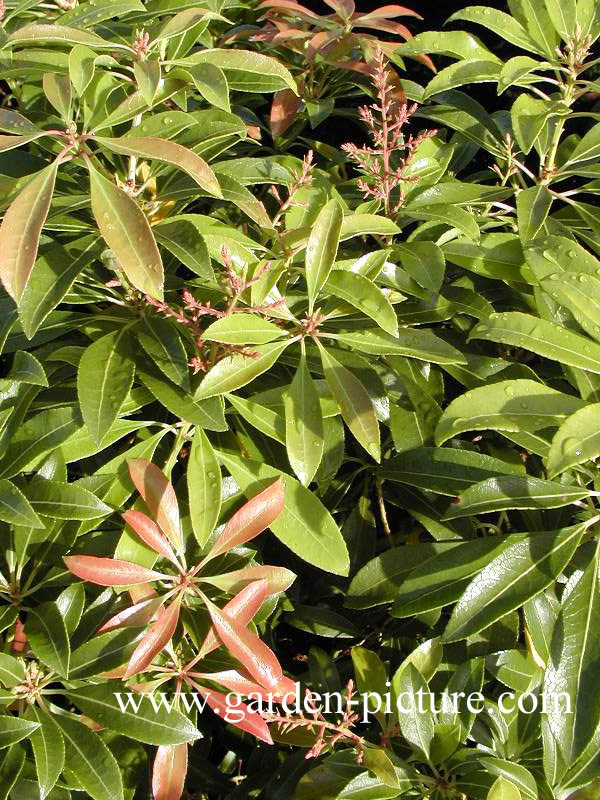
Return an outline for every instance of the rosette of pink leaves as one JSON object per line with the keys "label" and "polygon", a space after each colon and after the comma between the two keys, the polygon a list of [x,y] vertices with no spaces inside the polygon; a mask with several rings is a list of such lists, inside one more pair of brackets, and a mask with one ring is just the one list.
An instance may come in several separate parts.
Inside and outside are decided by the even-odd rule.
{"label": "rosette of pink leaves", "polygon": [[[246,627],[258,612],[267,596],[287,590],[296,576],[286,568],[264,565],[252,566],[215,576],[198,575],[213,559],[255,538],[277,518],[284,506],[284,485],[282,477],[245,503],[230,519],[204,558],[192,568],[187,566],[177,498],[173,486],[157,466],[143,459],[128,461],[130,475],[150,514],[130,509],[122,514],[123,519],[147,546],[168,563],[168,573],[114,558],[82,555],[64,557],[65,565],[77,577],[101,586],[128,587],[134,604],[119,612],[104,623],[98,633],[125,627],[148,627],[124,669],[110,675],[126,680],[151,668],[156,657],[170,646],[187,596],[201,597],[209,612],[213,624],[195,657],[181,669],[157,668],[161,677],[151,685],[155,688],[170,678],[176,677],[178,693],[185,684],[202,695],[211,709],[223,717],[227,708],[227,695],[202,685],[207,680],[243,696],[253,695],[277,702],[295,692],[296,684],[285,676],[276,656],[266,644]],[[152,786],[155,800],[179,800],[182,794],[187,768],[187,744],[159,746],[155,757]],[[244,669],[207,673],[194,671],[195,664],[223,644]],[[257,712],[241,703],[234,708],[240,719],[230,723],[270,744],[272,740],[266,723]],[[205,597],[199,584],[205,582],[234,595],[222,609]]]}

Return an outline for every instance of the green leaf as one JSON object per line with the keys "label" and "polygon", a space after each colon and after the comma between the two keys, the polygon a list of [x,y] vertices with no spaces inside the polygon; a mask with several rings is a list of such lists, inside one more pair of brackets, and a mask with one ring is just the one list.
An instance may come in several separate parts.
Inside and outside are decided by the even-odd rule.
{"label": "green leaf", "polygon": [[585,523],[555,531],[523,535],[487,564],[471,582],[454,608],[444,634],[445,641],[457,641],[472,635],[484,629],[538,594],[552,584],[571,559],[585,530]]}
{"label": "green leaf", "polygon": [[147,362],[142,365],[138,360],[136,367],[137,375],[161,404],[171,412],[181,419],[209,430],[223,431],[227,428],[224,417],[223,404],[221,397],[215,397],[198,402],[174,383],[163,377],[155,365]]}
{"label": "green leaf", "polygon": [[485,479],[502,474],[520,474],[521,470],[519,466],[476,452],[451,448],[419,447],[399,454],[385,463],[378,473],[381,478],[414,486],[420,489],[446,495],[454,496]]}
{"label": "green leaf", "polygon": [[55,73],[46,73],[43,77],[43,87],[44,93],[51,104],[58,112],[64,121],[68,123],[71,120],[72,92],[71,82],[68,76],[59,75]]}
{"label": "green leaf", "polygon": [[70,635],[74,632],[78,625],[82,615],[85,603],[85,592],[82,582],[77,582],[63,590],[56,600],[56,604],[59,611],[64,620],[67,631]]}
{"label": "green leaf", "polygon": [[65,747],[65,763],[88,795],[95,800],[123,800],[123,790],[121,774],[116,760],[102,739],[86,726],[69,717],[61,715],[55,715],[54,719],[59,728],[63,738]]}
{"label": "green leaf", "polygon": [[230,112],[229,92],[229,88],[226,76],[222,69],[214,64],[206,63],[198,66],[187,68],[190,74],[197,90],[208,103],[215,106],[223,111]]}
{"label": "green leaf", "polygon": [[35,477],[30,483],[27,491],[29,500],[36,513],[58,519],[75,520],[83,520],[94,519],[112,513],[112,509],[86,489],[73,483],[64,483],[39,477]]}
{"label": "green leaf", "polygon": [[224,357],[211,368],[204,378],[194,396],[195,400],[200,400],[233,391],[244,386],[271,367],[291,342],[287,341],[271,343],[255,347],[253,351],[255,357],[248,355],[236,354]]}
{"label": "green leaf", "polygon": [[44,524],[39,518],[27,499],[19,489],[10,481],[6,479],[0,479],[0,520],[15,525],[34,528],[43,528]]}
{"label": "green leaf", "polygon": [[138,203],[95,169],[89,167],[92,210],[101,233],[108,246],[113,250],[125,274],[134,287],[156,299],[162,300],[164,276],[161,258],[149,224]]}
{"label": "green leaf", "polygon": [[479,59],[492,61],[494,57],[478,38],[465,31],[425,31],[418,34],[396,48],[395,53],[401,56],[408,56],[437,53],[459,59]]}
{"label": "green leaf", "polygon": [[492,31],[510,43],[527,50],[543,54],[543,51],[537,48],[536,42],[532,40],[527,31],[514,16],[487,6],[472,6],[454,13],[449,17],[448,22],[457,20],[476,23]]}
{"label": "green leaf", "polygon": [[21,774],[26,761],[26,751],[24,747],[17,744],[10,746],[1,762],[0,769],[0,800],[7,800]]}
{"label": "green leaf", "polygon": [[329,512],[316,495],[304,487],[292,477],[270,466],[250,459],[219,451],[218,457],[249,499],[272,482],[274,478],[282,476],[285,484],[285,506],[279,516],[270,526],[270,530],[288,547],[301,558],[325,571],[340,575],[347,575],[349,567],[349,560],[346,546],[340,530]]}
{"label": "green leaf", "polygon": [[[572,764],[582,753],[597,729],[600,718],[599,672],[594,666],[600,646],[600,628],[597,623],[600,599],[598,547],[596,543],[594,554],[584,571],[575,572],[566,586],[552,641],[550,659],[544,678],[544,691],[563,698],[560,705],[550,704],[546,717],[547,725],[558,743],[567,764]],[[565,713],[563,691],[570,700],[572,713]]]}
{"label": "green leaf", "polygon": [[495,57],[491,53],[489,59],[483,60],[475,58],[462,60],[439,71],[426,87],[424,100],[435,94],[467,84],[489,82],[496,82],[499,76],[501,66],[498,60],[491,60]]}
{"label": "green leaf", "polygon": [[45,224],[54,190],[59,161],[55,161],[36,175],[13,201],[5,213],[0,230],[0,251],[2,255],[0,266],[0,278],[7,292],[18,304],[27,284],[36,259],[42,229]]}
{"label": "green leaf", "polygon": [[495,313],[486,320],[479,322],[471,332],[470,338],[485,339],[526,349],[550,359],[595,373],[600,373],[600,345],[560,325],[520,312]]}
{"label": "green leaf", "polygon": [[425,697],[429,690],[423,677],[419,671],[413,664],[409,663],[395,674],[392,683],[395,696],[400,700],[404,700],[403,707],[398,707],[398,715],[403,736],[411,745],[421,752],[428,758],[434,733],[434,726],[433,715],[428,711],[421,713],[417,706],[418,692],[422,692]]}
{"label": "green leaf", "polygon": [[519,234],[524,245],[531,239],[538,235],[546,220],[554,198],[547,187],[541,184],[519,192],[516,200]]}
{"label": "green leaf", "polygon": [[132,12],[137,12],[145,10],[140,0],[95,0],[93,4],[83,3],[76,6],[59,17],[60,25],[74,25],[80,28],[93,27],[106,20],[114,18],[121,18]]}
{"label": "green leaf", "polygon": [[[76,45],[72,49],[69,55],[69,75],[71,82],[80,98],[81,98],[89,85],[94,75],[96,57],[96,53],[88,47],[84,45]],[[87,6],[78,6],[78,10],[87,9]]]}
{"label": "green leaf", "polygon": [[445,553],[452,545],[447,542],[429,542],[395,547],[374,558],[361,568],[351,582],[346,600],[346,605],[351,608],[363,609],[393,601],[399,588],[412,570],[436,556],[438,552]]}
{"label": "green leaf", "polygon": [[538,61],[527,56],[515,56],[507,61],[502,67],[498,82],[498,94],[500,94],[513,85],[523,85],[527,82],[521,80],[533,71],[541,69],[543,64]]}
{"label": "green leaf", "polygon": [[372,319],[389,334],[398,335],[398,323],[393,306],[378,287],[367,278],[359,274],[343,270],[336,269],[331,272],[324,286],[324,290],[349,303],[357,308]]}
{"label": "green leaf", "polygon": [[569,416],[554,435],[546,465],[548,476],[552,478],[578,464],[597,458],[600,454],[600,404],[596,403],[585,406]]}
{"label": "green leaf", "polygon": [[322,459],[324,448],[324,434],[323,419],[318,393],[307,366],[305,356],[303,352],[292,382],[284,397],[285,411],[285,443],[289,462],[294,472],[302,484],[306,487],[312,481]]}
{"label": "green leaf", "polygon": [[330,390],[338,405],[344,420],[359,443],[378,463],[381,459],[380,433],[374,405],[372,399],[359,379],[336,359],[324,348],[318,343],[325,376]]}
{"label": "green leaf", "polygon": [[[155,59],[153,60],[139,60],[134,63],[134,73],[138,88],[142,96],[149,107],[153,105],[154,100],[158,90],[161,78],[161,69],[159,60]],[[103,140],[102,143],[111,148]]]}
{"label": "green leaf", "polygon": [[6,377],[7,380],[48,387],[48,381],[43,367],[34,355],[26,351],[18,350],[14,356],[13,363],[9,373]]}
{"label": "green leaf", "polygon": [[183,219],[173,221],[168,219],[163,222],[154,226],[153,231],[157,241],[165,247],[186,266],[201,277],[211,281],[215,281],[215,276],[211,265],[209,252],[205,241],[196,227],[187,220]]}
{"label": "green leaf", "polygon": [[309,304],[309,314],[313,313],[314,304],[320,290],[326,281],[334,263],[338,248],[343,217],[342,208],[336,199],[331,199],[320,211],[312,227],[308,242],[306,247],[305,264]]}
{"label": "green leaf", "polygon": [[81,680],[85,678],[90,678],[101,673],[110,671],[127,663],[137,646],[141,633],[139,629],[129,629],[110,631],[97,635],[77,648],[72,652],[69,676],[70,680]]}
{"label": "green leaf", "polygon": [[116,420],[133,383],[135,367],[131,354],[130,333],[128,326],[124,326],[98,339],[84,351],[77,373],[77,392],[83,418],[89,431],[96,443],[99,445]]}
{"label": "green leaf", "polygon": [[436,444],[440,445],[463,432],[475,430],[518,431],[527,431],[531,432],[560,425],[564,420],[584,406],[584,402],[578,398],[561,392],[529,379],[517,379],[502,381],[472,389],[451,402],[441,416],[436,431]]}
{"label": "green leaf", "polygon": [[188,357],[180,337],[172,323],[166,319],[154,315],[144,317],[140,325],[136,330],[138,340],[147,354],[151,357],[161,372],[165,374],[167,378],[189,393],[190,387]]}
{"label": "green leaf", "polygon": [[30,615],[27,620],[26,630],[29,642],[33,651],[37,658],[60,675],[66,678],[68,674],[70,657],[70,644],[64,621],[54,602],[45,602],[30,611]]}
{"label": "green leaf", "polygon": [[578,164],[593,159],[597,159],[600,154],[600,123],[592,127],[580,140],[570,154],[570,157],[564,166],[570,166],[574,164]]}
{"label": "green leaf", "polygon": [[554,106],[551,102],[534,98],[528,94],[521,93],[511,107],[511,118],[513,131],[520,149],[525,155],[529,153],[545,125],[548,118],[554,111]]}
{"label": "green leaf", "polygon": [[340,231],[340,241],[344,241],[356,236],[368,234],[384,236],[392,236],[400,232],[400,228],[392,221],[384,217],[375,214],[357,213],[345,215],[343,218]]}
{"label": "green leaf", "polygon": [[581,272],[557,272],[540,281],[542,288],[556,301],[568,309],[587,334],[597,341],[600,341],[600,280],[594,276]]}
{"label": "green leaf", "polygon": [[26,336],[30,339],[35,335],[47,317],[71,289],[75,280],[83,268],[92,261],[97,249],[97,236],[87,236],[62,246],[55,244],[36,259],[31,272],[30,277],[19,302],[19,317]]}
{"label": "green leaf", "polygon": [[265,344],[286,335],[286,331],[274,324],[254,314],[246,313],[239,313],[223,317],[210,324],[202,334],[202,338],[208,341],[214,341],[229,344],[244,345]]}
{"label": "green leaf", "polygon": [[22,740],[28,736],[39,727],[38,723],[25,720],[19,717],[0,715],[0,749],[8,747],[13,744]]}
{"label": "green leaf", "polygon": [[226,48],[228,49],[209,49],[198,52],[186,59],[181,60],[177,63],[182,66],[205,64],[211,64],[225,71],[230,89],[234,91],[257,92],[274,92],[288,87],[298,95],[295,81],[290,72],[277,60],[261,53],[245,50]]}
{"label": "green leaf", "polygon": [[[68,697],[83,713],[109,729],[148,744],[176,744],[193,741],[199,737],[199,732],[186,716],[174,708],[169,712],[162,705],[157,713],[147,698],[143,699],[136,713],[128,704],[126,709],[122,710],[116,697],[113,684],[107,684],[89,685],[68,691]],[[124,693],[117,693],[125,706],[127,699]]]}
{"label": "green leaf", "polygon": [[414,241],[409,243],[396,244],[393,249],[393,254],[399,258],[402,265],[409,274],[420,286],[436,293],[440,290],[444,276],[445,266],[445,261],[443,253],[439,246],[431,242]]}
{"label": "green leaf", "polygon": [[7,45],[14,44],[29,43],[33,44],[44,41],[53,43],[84,44],[93,47],[113,48],[118,46],[101,38],[95,34],[55,23],[47,24],[30,23],[14,31],[7,40]]}
{"label": "green leaf", "polygon": [[439,224],[444,224],[456,229],[464,234],[468,237],[477,241],[480,239],[480,230],[474,215],[457,206],[438,204],[426,206],[420,206],[416,208],[408,207],[401,210],[414,219],[427,221],[432,220]]}
{"label": "green leaf", "polygon": [[499,776],[494,782],[487,795],[486,800],[521,800],[522,796],[517,786],[505,777]]}
{"label": "green leaf", "polygon": [[39,723],[39,728],[30,735],[30,742],[33,750],[41,797],[46,797],[54,787],[63,769],[65,762],[65,750],[64,741],[60,729],[51,716],[36,705],[29,705],[28,714],[32,721]]}
{"label": "green leaf", "polygon": [[408,617],[448,605],[458,600],[470,581],[471,577],[481,571],[488,563],[505,549],[508,543],[508,536],[501,540],[496,537],[490,536],[485,538],[455,544],[451,549],[444,550],[413,569],[401,584],[395,596],[391,615],[395,617]]}
{"label": "green leaf", "polygon": [[25,683],[26,678],[24,668],[22,662],[18,660],[14,657],[5,653],[0,653],[0,682],[4,686],[11,689],[20,684]]}
{"label": "green leaf", "polygon": [[[175,166],[190,175],[203,190],[216,197],[221,197],[221,190],[216,176],[205,160],[191,150],[175,142],[155,137],[138,137],[129,136],[118,138],[95,137],[96,142],[114,152],[128,155],[139,156],[152,160],[159,160]],[[108,242],[112,249],[118,250]],[[109,182],[110,187],[114,189],[113,185]]]}
{"label": "green leaf", "polygon": [[216,456],[211,444],[203,430],[197,426],[194,431],[186,475],[187,480],[189,504],[192,529],[198,542],[202,547],[209,539],[218,521],[221,505],[221,473]]}
{"label": "green leaf", "polygon": [[251,425],[266,435],[274,439],[282,444],[285,444],[285,420],[284,416],[263,405],[252,400],[243,399],[233,394],[227,394],[227,398],[237,413]]}
{"label": "green leaf", "polygon": [[455,500],[443,519],[449,519],[511,509],[533,509],[556,508],[568,505],[589,496],[587,489],[539,479],[528,475],[516,476],[511,475],[487,479],[468,488]]}
{"label": "green leaf", "polygon": [[353,349],[373,355],[400,355],[440,364],[455,364],[466,363],[465,357],[461,352],[433,334],[430,329],[408,328],[401,328],[398,337],[392,336],[382,331],[374,329],[368,329],[340,334],[327,333],[327,336],[348,345]]}
{"label": "green leaf", "polygon": [[576,0],[545,0],[545,7],[551,21],[555,29],[560,35],[564,41],[567,41],[575,36],[575,31],[577,20],[577,5]]}

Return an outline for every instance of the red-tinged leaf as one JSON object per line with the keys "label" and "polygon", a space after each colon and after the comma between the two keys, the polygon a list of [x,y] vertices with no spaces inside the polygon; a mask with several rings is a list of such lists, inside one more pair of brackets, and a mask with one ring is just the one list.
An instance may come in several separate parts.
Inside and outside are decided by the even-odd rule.
{"label": "red-tinged leaf", "polygon": [[144,671],[171,640],[176,629],[181,607],[181,598],[177,597],[170,605],[162,610],[157,619],[143,638],[132,655],[123,678],[128,679],[133,675]]}
{"label": "red-tinged leaf", "polygon": [[243,505],[230,519],[208,554],[203,561],[203,564],[213,558],[253,539],[275,521],[283,509],[285,496],[285,487],[281,476],[272,484]]}
{"label": "red-tinged leaf", "polygon": [[355,13],[355,5],[353,0],[324,0],[325,3],[344,19],[348,19]]}
{"label": "red-tinged leaf", "polygon": [[178,552],[182,551],[183,547],[178,504],[175,492],[172,485],[162,471],[155,465],[144,459],[132,459],[127,461],[131,478],[136,488],[142,497],[161,530],[165,533]]}
{"label": "red-tinged leaf", "polygon": [[116,153],[139,156],[153,160],[159,160],[173,165],[189,174],[203,190],[217,197],[221,197],[221,190],[216,176],[208,164],[197,154],[185,147],[169,140],[152,137],[128,137],[119,138],[95,137],[96,141],[101,145]]}
{"label": "red-tinged leaf", "polygon": [[257,8],[272,8],[292,11],[300,16],[305,16],[312,19],[319,19],[319,16],[314,12],[302,5],[291,0],[263,0],[263,2],[259,3]]}
{"label": "red-tinged leaf", "polygon": [[24,623],[18,618],[15,623],[14,634],[12,645],[12,652],[23,652],[27,644],[27,636],[24,630]]}
{"label": "red-tinged leaf", "polygon": [[133,563],[116,559],[81,555],[63,557],[63,561],[69,570],[80,579],[103,586],[126,586],[141,583],[148,583],[168,576]]}
{"label": "red-tinged leaf", "polygon": [[422,20],[422,16],[417,12],[409,8],[397,5],[386,5],[364,14],[356,15],[353,19],[353,23],[359,20],[384,19],[388,19],[400,16],[411,16]]}
{"label": "red-tinged leaf", "polygon": [[363,18],[360,22],[355,24],[355,28],[365,28],[378,30],[393,34],[401,37],[406,40],[411,38],[412,34],[406,26],[398,22],[383,20],[366,20]]}
{"label": "red-tinged leaf", "polygon": [[153,766],[152,781],[152,788],[154,800],[180,800],[183,792],[188,765],[188,746],[186,742],[178,745],[162,745],[158,747]]}
{"label": "red-tinged leaf", "polygon": [[277,594],[287,590],[296,578],[296,574],[286,568],[267,565],[259,565],[242,568],[216,576],[203,576],[202,580],[231,594],[238,592],[253,582],[264,580],[267,584],[267,595]]}
{"label": "red-tinged leaf", "polygon": [[322,31],[318,33],[309,40],[306,50],[307,58],[310,60],[314,59],[318,53],[324,53],[326,49],[327,45],[331,44],[339,38],[339,31],[334,30],[332,31]]}
{"label": "red-tinged leaf", "polygon": [[58,160],[38,173],[13,201],[6,211],[0,229],[0,278],[8,294],[18,303],[21,297],[36,259],[41,232],[47,217],[55,184],[58,165]]}
{"label": "red-tinged leaf", "polygon": [[156,615],[163,603],[163,598],[156,596],[142,601],[117,613],[109,619],[98,629],[97,634],[104,633],[118,628],[129,627],[144,627],[151,622]]}
{"label": "red-tinged leaf", "polygon": [[158,596],[156,590],[149,584],[138,584],[127,589],[133,603],[138,603],[143,600]]}
{"label": "red-tinged leaf", "polygon": [[123,519],[148,546],[162,556],[177,566],[178,566],[177,560],[175,555],[168,540],[156,524],[145,513],[133,510],[129,510],[122,514]]}
{"label": "red-tinged leaf", "polygon": [[280,136],[292,125],[296,118],[300,106],[301,100],[291,89],[284,89],[278,91],[274,94],[271,108],[269,124],[273,138]]}
{"label": "red-tinged leaf", "polygon": [[[256,580],[247,585],[223,607],[223,611],[234,618],[243,626],[247,625],[259,611],[268,593],[268,587],[265,580]],[[209,630],[199,652],[203,657],[217,648],[222,644],[213,625]]]}
{"label": "red-tinged leaf", "polygon": [[162,260],[147,218],[136,201],[90,165],[89,166],[92,211],[102,236],[110,249],[114,252],[128,280],[139,290],[157,299],[162,301],[164,278]]}
{"label": "red-tinged leaf", "polygon": [[[221,717],[234,726],[251,734],[257,738],[269,744],[273,743],[267,724],[258,713],[251,709],[245,703],[236,704],[234,708],[227,700],[227,696],[214,690],[196,685],[198,692],[205,698],[208,705]],[[235,715],[235,722],[231,714]],[[237,719],[241,715],[241,719]]]}
{"label": "red-tinged leaf", "polygon": [[358,72],[372,78],[373,70],[370,66],[362,61],[354,60],[350,60],[346,61],[337,61],[329,62],[338,69],[341,69]]}
{"label": "red-tinged leaf", "polygon": [[257,636],[246,628],[237,620],[225,613],[211,602],[206,600],[207,607],[218,635],[221,640],[226,647],[258,683],[268,689],[275,688],[283,677],[283,670],[272,650]]}
{"label": "red-tinged leaf", "polygon": [[273,690],[268,690],[251,680],[250,677],[236,670],[226,670],[214,673],[193,675],[202,679],[209,679],[220,684],[232,692],[248,697],[259,697],[267,702],[270,700],[276,703],[282,702],[283,698],[291,694],[295,696],[296,690],[296,683],[290,679],[284,676],[280,684]]}

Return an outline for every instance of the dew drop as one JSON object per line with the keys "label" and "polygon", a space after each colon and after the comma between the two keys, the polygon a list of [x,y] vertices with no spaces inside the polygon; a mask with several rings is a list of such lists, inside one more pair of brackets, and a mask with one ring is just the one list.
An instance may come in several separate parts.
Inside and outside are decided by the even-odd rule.
{"label": "dew drop", "polygon": [[510,386],[506,386],[504,389],[504,393],[508,396],[512,396],[514,395],[514,391],[512,387]]}
{"label": "dew drop", "polygon": [[208,477],[210,480],[214,480],[216,476],[214,472],[213,471],[209,471],[208,473]]}

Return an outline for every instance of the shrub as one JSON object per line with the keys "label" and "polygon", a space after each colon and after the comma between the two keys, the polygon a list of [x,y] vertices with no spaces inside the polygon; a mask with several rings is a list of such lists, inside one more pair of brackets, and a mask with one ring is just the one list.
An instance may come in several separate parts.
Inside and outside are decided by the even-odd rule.
{"label": "shrub", "polygon": [[598,4],[592,0],[510,0],[507,12],[481,5],[456,12],[445,29],[412,35],[396,18],[419,15],[399,5],[358,13],[351,2],[330,2],[327,15],[287,0],[244,5],[167,0],[58,0],[52,3],[0,1],[0,188],[0,336],[4,374],[0,394],[0,519],[5,541],[0,578],[0,798],[155,798],[393,798],[525,800],[594,796],[600,779],[600,714],[597,459],[600,449],[600,237],[596,209],[600,125],[596,123]]}

